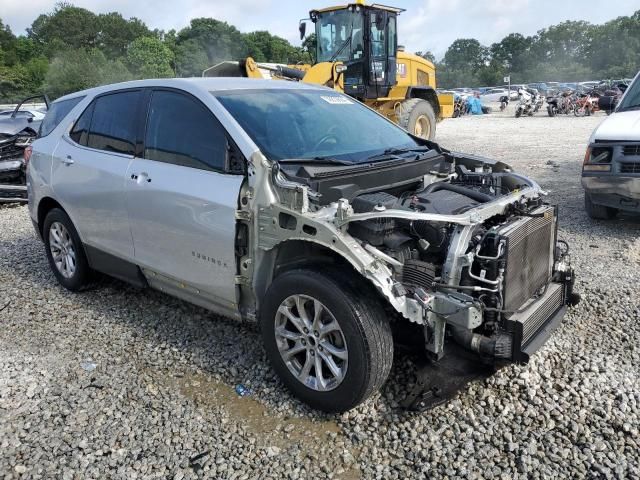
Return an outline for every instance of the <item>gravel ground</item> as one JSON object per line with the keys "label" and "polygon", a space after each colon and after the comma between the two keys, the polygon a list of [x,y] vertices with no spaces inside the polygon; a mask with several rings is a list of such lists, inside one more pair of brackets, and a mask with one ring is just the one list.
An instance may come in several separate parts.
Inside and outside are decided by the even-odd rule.
{"label": "gravel ground", "polygon": [[[640,301],[637,295],[640,261],[640,218],[625,216],[608,222],[588,220],[583,210],[579,171],[588,135],[605,116],[586,118],[537,116],[517,120],[504,114],[447,120],[439,126],[438,137],[443,146],[505,160],[537,180],[549,193],[549,200],[560,204],[561,236],[571,244],[582,303],[569,312],[563,325],[528,365],[507,367],[489,379],[472,384],[449,403],[419,415],[397,409],[414,370],[408,359],[399,355],[383,392],[347,414],[331,416],[312,411],[286,393],[266,363],[256,326],[223,319],[155,291],[140,291],[114,280],[104,280],[85,294],[71,294],[57,285],[45,261],[42,244],[34,237],[26,207],[0,208],[0,472],[6,478],[209,478],[232,479],[265,478],[572,478],[640,478],[640,394],[639,375]],[[241,382],[253,391],[248,397],[238,397],[233,388]]]}

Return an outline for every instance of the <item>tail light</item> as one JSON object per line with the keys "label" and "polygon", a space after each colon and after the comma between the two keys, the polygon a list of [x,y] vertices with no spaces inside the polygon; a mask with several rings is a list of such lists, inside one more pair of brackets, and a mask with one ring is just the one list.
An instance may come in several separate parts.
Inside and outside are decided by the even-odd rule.
{"label": "tail light", "polygon": [[23,157],[25,162],[25,166],[28,166],[30,158],[31,158],[33,147],[30,145],[23,150]]}

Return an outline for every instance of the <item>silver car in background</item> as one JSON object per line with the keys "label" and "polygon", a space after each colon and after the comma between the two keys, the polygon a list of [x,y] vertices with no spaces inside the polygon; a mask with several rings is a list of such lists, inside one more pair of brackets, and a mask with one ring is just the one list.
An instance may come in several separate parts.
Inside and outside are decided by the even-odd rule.
{"label": "silver car in background", "polygon": [[393,361],[394,336],[407,332],[428,364],[406,404],[419,409],[441,402],[478,372],[512,362],[523,362],[546,341],[575,297],[567,243],[557,243],[557,210],[543,201],[539,185],[497,161],[452,152],[413,136],[350,97],[322,87],[300,83],[220,78],[149,80],[105,86],[59,98],[52,106],[39,139],[34,142],[28,170],[29,208],[35,228],[42,238],[52,271],[64,288],[81,291],[96,270],[143,287],[149,286],[227,316],[259,321],[267,357],[288,389],[311,406],[328,411],[345,411],[361,402],[384,385]]}

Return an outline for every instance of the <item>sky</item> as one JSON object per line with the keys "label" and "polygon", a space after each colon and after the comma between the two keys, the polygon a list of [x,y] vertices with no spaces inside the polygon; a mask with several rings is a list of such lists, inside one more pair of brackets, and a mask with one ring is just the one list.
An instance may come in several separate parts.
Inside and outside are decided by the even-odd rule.
{"label": "sky", "polygon": [[[385,0],[378,2],[407,9],[399,18],[399,43],[411,52],[431,50],[439,60],[450,44],[458,38],[475,38],[487,46],[514,32],[531,35],[541,29],[565,20],[586,20],[593,23],[601,23],[622,15],[629,15],[640,8],[639,0],[618,0],[607,2],[605,9],[601,0]],[[340,0],[121,0],[71,0],[72,4],[100,13],[119,11],[125,18],[136,17],[144,21],[149,28],[174,29],[178,30],[188,25],[191,18],[211,17],[228,22],[244,32],[266,30],[287,39],[296,45],[300,44],[297,27],[299,19],[307,17],[309,9],[341,4]],[[57,0],[0,0],[0,18],[17,34],[24,34],[38,14],[52,11]]]}

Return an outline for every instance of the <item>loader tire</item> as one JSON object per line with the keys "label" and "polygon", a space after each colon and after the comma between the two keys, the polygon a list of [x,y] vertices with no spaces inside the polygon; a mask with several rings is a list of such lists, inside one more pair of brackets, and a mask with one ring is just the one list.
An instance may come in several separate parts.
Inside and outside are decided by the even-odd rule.
{"label": "loader tire", "polygon": [[400,109],[399,125],[413,135],[428,140],[434,140],[436,132],[436,116],[433,107],[428,101],[417,98],[402,101]]}

